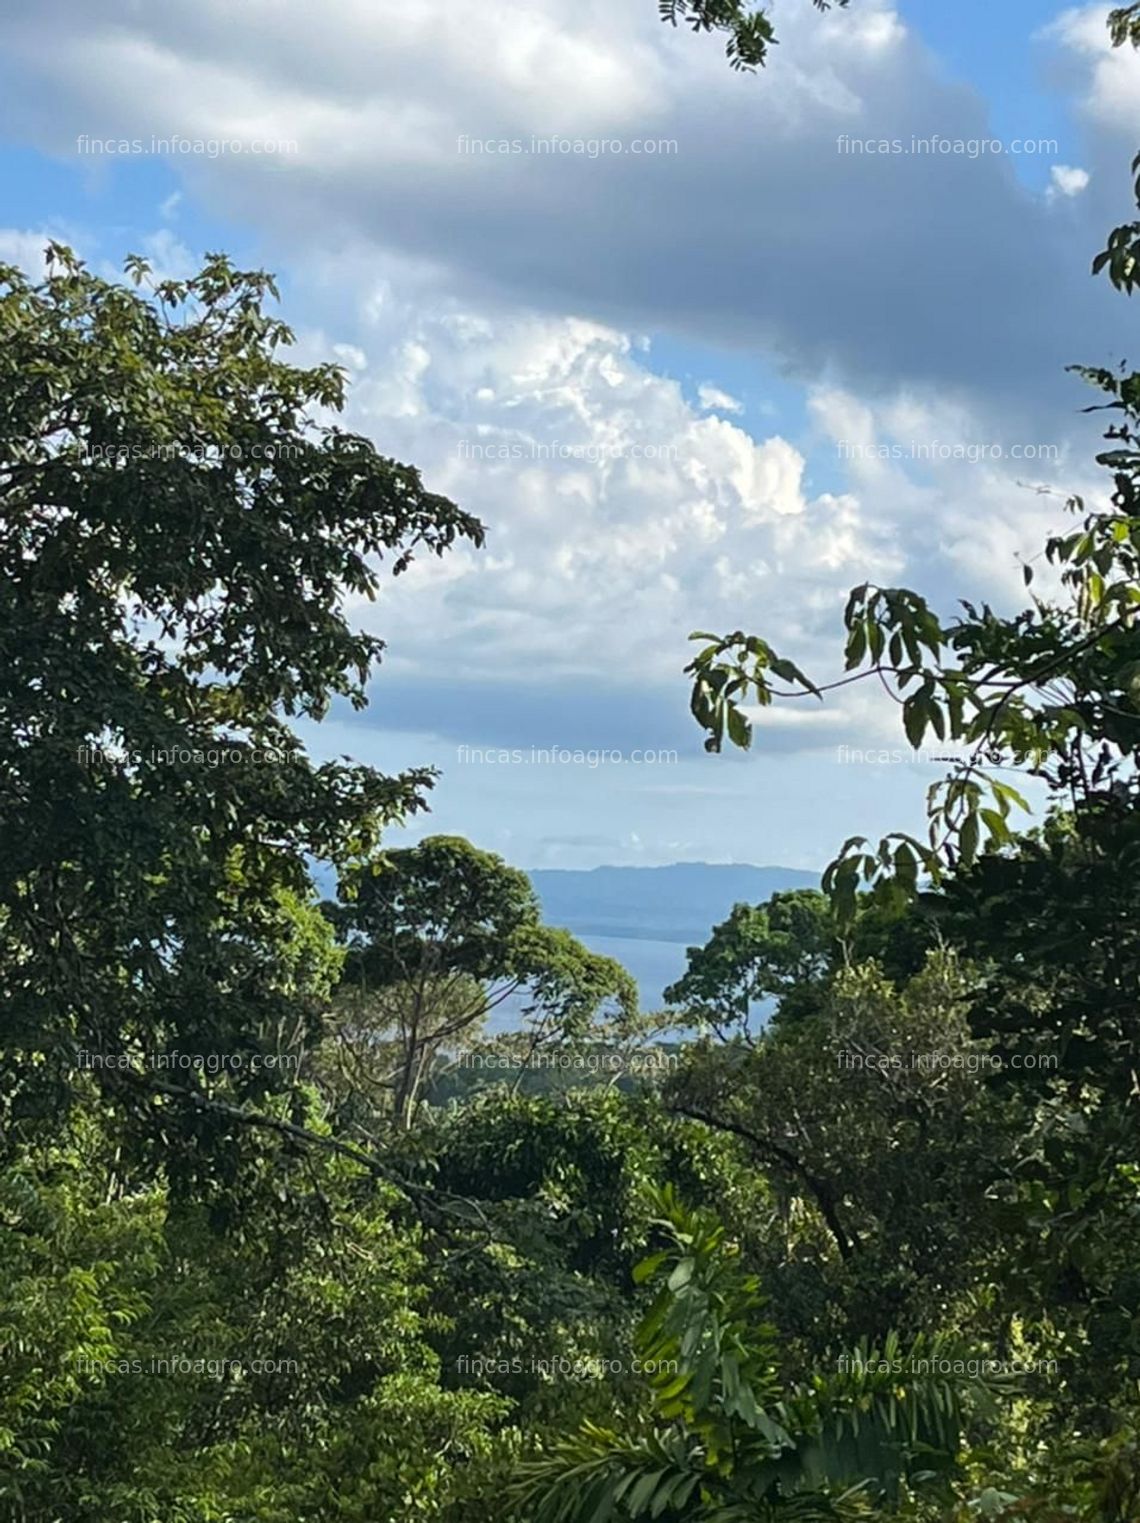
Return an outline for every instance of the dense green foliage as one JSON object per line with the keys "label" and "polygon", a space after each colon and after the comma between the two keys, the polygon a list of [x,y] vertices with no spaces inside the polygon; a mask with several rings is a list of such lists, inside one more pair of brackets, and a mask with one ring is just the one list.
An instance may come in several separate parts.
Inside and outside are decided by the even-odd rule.
{"label": "dense green foliage", "polygon": [[340,1021],[317,1059],[327,1079],[339,1072],[347,1101],[358,1106],[365,1086],[376,1104],[387,1090],[389,1111],[404,1128],[411,1128],[441,1050],[470,1046],[496,1008],[511,1000],[526,1031],[526,1060],[532,1060],[544,1043],[582,1037],[609,1013],[616,1031],[633,1021],[638,1001],[632,979],[615,961],[591,953],[567,932],[541,924],[537,899],[525,875],[461,839],[434,836],[409,849],[392,852],[356,868],[345,881],[346,903],[327,906],[328,917],[346,942]]}
{"label": "dense green foliage", "polygon": [[[775,1330],[764,1318],[758,1279],[742,1270],[737,1249],[714,1214],[686,1211],[667,1187],[661,1196],[667,1245],[636,1266],[635,1280],[666,1279],[640,1323],[635,1344],[652,1397],[651,1422],[636,1436],[586,1425],[578,1440],[561,1444],[552,1456],[524,1470],[523,1498],[534,1499],[537,1523],[570,1523],[582,1519],[681,1517],[724,1520],[783,1514],[805,1519],[831,1517],[834,1492],[876,1503],[897,1504],[902,1490],[941,1489],[962,1440],[964,1399],[988,1395],[984,1381],[968,1383],[939,1375],[940,1365],[970,1362],[948,1339],[916,1340],[906,1352],[892,1334],[881,1349],[863,1345],[836,1366],[785,1387],[779,1376]],[[928,1375],[912,1373],[924,1360],[934,1368]],[[897,1374],[894,1361],[911,1369]]]}
{"label": "dense green foliage", "polygon": [[839,929],[827,898],[813,889],[777,893],[764,905],[737,904],[726,921],[716,927],[705,947],[689,949],[688,968],[683,977],[665,991],[665,1001],[717,1030],[721,1035],[734,1024],[746,1035],[757,1008],[766,1001],[779,996],[781,1011],[787,1014],[792,1004],[808,1005],[839,949]]}
{"label": "dense green foliage", "polygon": [[[290,333],[263,310],[272,282],[214,257],[194,280],[162,282],[151,297],[92,275],[68,251],[54,246],[48,278],[37,288],[12,268],[0,269],[0,488],[5,506],[0,526],[0,836],[0,986],[6,1010],[0,1104],[6,1123],[56,1121],[75,1093],[67,1074],[84,1057],[176,1050],[241,1057],[275,1054],[316,1016],[303,982],[318,971],[288,950],[308,887],[307,854],[340,859],[375,841],[382,825],[421,807],[427,773],[386,778],[363,766],[309,763],[283,716],[322,714],[336,694],[362,703],[364,681],[381,643],[350,628],[341,606],[348,594],[375,594],[377,556],[402,571],[418,548],[441,553],[459,536],[480,540],[479,523],[423,488],[415,471],[378,456],[370,443],[317,418],[343,404],[343,375],[332,365],[301,371],[276,358]],[[214,1122],[191,1103],[177,1114],[133,1066],[91,1068],[103,1099],[136,1134],[201,1138]],[[276,1070],[242,1062],[230,1086],[240,1096],[262,1097]]]}
{"label": "dense green foliage", "polygon": [[[273,283],[214,256],[191,281],[113,283],[56,247],[43,282],[0,268],[0,1321],[0,1518],[5,1523],[583,1523],[879,1517],[1135,1523],[1140,1514],[1140,626],[1140,374],[1086,370],[1111,409],[1108,505],[1070,504],[1080,527],[1052,536],[1025,576],[1031,604],[1012,618],[972,606],[945,623],[910,590],[857,587],[845,613],[847,678],[894,683],[912,744],[931,731],[969,752],[931,802],[930,840],[849,841],[825,886],[733,909],[668,993],[669,1011],[644,1015],[625,970],[543,921],[527,875],[456,836],[387,851],[381,832],[421,808],[432,776],[309,761],[288,724],[341,698],[360,705],[381,643],[351,627],[345,600],[377,591],[377,565],[482,539],[480,524],[332,420],[344,397],[340,371],[288,365],[289,331],[265,310]],[[751,738],[743,703],[825,691],[755,635],[701,636],[692,703],[712,750]],[[734,63],[763,62],[768,21],[738,4],[673,4],[663,17],[729,33]],[[1096,266],[1125,294],[1140,282],[1140,222],[1115,230]],[[1041,829],[1015,836],[1010,768],[1040,779],[1051,802]],[[316,904],[313,859],[339,870],[337,902]],[[1117,41],[1140,41],[1133,5],[1111,18]],[[488,1030],[488,1016],[511,1007],[511,1030]]]}

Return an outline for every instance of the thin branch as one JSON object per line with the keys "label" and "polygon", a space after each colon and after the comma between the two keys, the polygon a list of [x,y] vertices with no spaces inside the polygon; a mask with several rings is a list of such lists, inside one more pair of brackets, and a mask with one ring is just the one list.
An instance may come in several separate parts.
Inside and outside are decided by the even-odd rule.
{"label": "thin branch", "polygon": [[731,1133],[750,1143],[761,1156],[768,1154],[770,1160],[782,1165],[802,1181],[814,1199],[843,1259],[849,1261],[858,1242],[848,1235],[839,1218],[830,1185],[813,1174],[795,1154],[768,1138],[762,1137],[742,1125],[727,1118],[714,1117],[683,1103],[674,1102],[669,1106],[673,1112],[702,1123],[714,1129]]}
{"label": "thin branch", "polygon": [[[375,1176],[388,1180],[410,1196],[435,1205],[440,1210],[459,1217],[470,1225],[469,1212],[474,1212],[485,1231],[491,1236],[492,1228],[480,1205],[474,1200],[417,1184],[396,1172],[387,1161],[331,1136],[324,1136],[282,1119],[253,1111],[184,1087],[153,1080],[135,1087],[189,1104],[199,1110],[221,1115],[255,1129],[267,1130],[311,1146],[316,1146],[345,1157],[367,1169]],[[462,1202],[468,1211],[461,1211],[447,1202]]]}

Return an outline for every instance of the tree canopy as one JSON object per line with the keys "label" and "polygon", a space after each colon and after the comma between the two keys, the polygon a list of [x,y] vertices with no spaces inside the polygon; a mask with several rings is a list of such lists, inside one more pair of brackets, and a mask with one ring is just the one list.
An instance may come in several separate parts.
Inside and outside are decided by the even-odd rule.
{"label": "tree canopy", "polygon": [[[822,886],[736,906],[689,955],[662,1011],[642,1012],[628,971],[545,919],[528,874],[459,835],[391,838],[425,808],[434,774],[311,760],[292,723],[364,702],[383,644],[349,610],[412,560],[484,540],[478,521],[335,420],[346,399],[341,369],[292,366],[271,278],[215,255],[190,279],[156,281],[140,259],[116,282],[54,244],[42,280],[0,266],[0,1519],[14,1523],[657,1523],[891,1519],[911,1523],[1134,1523],[1140,1512],[1140,782],[1140,373],[1085,367],[1109,414],[1105,501],[1069,500],[1070,517],[1025,565],[1026,607],[1010,615],[970,604],[944,618],[913,590],[861,583],[844,613],[844,675],[816,683],[758,634],[703,635],[688,675],[708,750],[747,746],[767,707],[869,680],[894,692],[908,739],[958,741],[966,756],[931,794],[929,836],[847,841]],[[767,15],[736,3],[662,4],[663,20],[726,34],[733,64],[761,64],[774,38]],[[622,1088],[584,1061],[561,1087],[528,1091],[516,1077],[546,1053],[667,1058]],[[1093,269],[1129,295],[1140,280],[1140,221],[1114,230]],[[514,1066],[464,1090],[441,1080],[491,1047]],[[1020,772],[1042,783],[1049,807],[1036,829],[1017,832]],[[1140,45],[1140,5],[1109,17],[1114,41]]]}

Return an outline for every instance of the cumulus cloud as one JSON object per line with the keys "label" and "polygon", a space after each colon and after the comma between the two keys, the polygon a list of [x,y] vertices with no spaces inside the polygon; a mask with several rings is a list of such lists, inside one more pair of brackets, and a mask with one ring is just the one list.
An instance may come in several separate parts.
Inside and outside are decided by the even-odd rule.
{"label": "cumulus cloud", "polygon": [[705,382],[698,387],[698,400],[702,409],[708,411],[724,411],[737,414],[743,412],[743,404],[737,399],[720,389]]}
{"label": "cumulus cloud", "polygon": [[1044,29],[1044,36],[1061,43],[1082,65],[1082,87],[1077,102],[1089,118],[1111,131],[1135,137],[1140,130],[1140,55],[1129,46],[1114,48],[1106,26],[1106,8],[1098,3],[1067,10]]}
{"label": "cumulus cloud", "polygon": [[[997,430],[991,416],[956,402],[903,391],[873,406],[842,389],[821,387],[812,392],[809,406],[820,437],[829,441],[852,494],[859,503],[874,504],[873,522],[889,530],[897,558],[905,564],[908,579],[950,615],[963,592],[1008,611],[1023,605],[1022,561],[1037,554],[1044,536],[1059,523],[1059,508],[1070,492],[1081,492],[1089,503],[1103,499],[1106,478],[1091,465],[1096,426],[1087,429],[1083,453],[1059,431],[1015,438]],[[1038,588],[1048,586],[1049,568],[1038,567]],[[877,563],[873,579],[883,580]]]}
{"label": "cumulus cloud", "polygon": [[[428,485],[460,501],[488,525],[487,548],[418,563],[374,605],[362,603],[353,615],[389,641],[371,722],[421,732],[429,728],[471,744],[527,745],[556,732],[564,744],[700,746],[685,709],[689,630],[757,628],[814,674],[835,675],[839,665],[841,609],[849,586],[864,579],[915,585],[949,616],[963,593],[1012,609],[1023,601],[1019,558],[1034,554],[1058,517],[1058,501],[1035,490],[1073,486],[1095,499],[1098,486],[1062,440],[996,437],[991,418],[960,403],[905,390],[873,402],[835,385],[812,390],[810,440],[759,434],[687,400],[678,383],[653,371],[654,354],[616,327],[513,310],[409,307],[390,281],[380,307],[361,291],[362,322],[355,331],[349,424],[373,436],[382,450],[421,465]],[[882,695],[845,691],[822,709],[805,705],[764,726],[767,751],[823,750],[854,735],[890,737],[898,717]],[[834,481],[829,491],[811,489],[808,457]],[[334,335],[307,334],[305,353],[328,353]]]}
{"label": "cumulus cloud", "polygon": [[[529,307],[762,350],[808,380],[826,371],[872,391],[900,382],[1001,394],[1007,408],[1065,404],[1062,368],[1089,333],[1094,351],[1112,340],[1112,307],[1086,276],[1088,231],[1024,193],[1013,158],[839,153],[838,137],[907,141],[935,134],[965,142],[993,135],[981,98],[945,77],[887,0],[821,16],[806,4],[782,12],[779,63],[758,78],[730,74],[717,41],[662,27],[647,0],[485,0],[457,29],[448,0],[332,0],[318,9],[294,0],[168,0],[158,8],[125,1],[43,0],[36,12],[8,20],[7,116],[19,129],[53,151],[73,153],[75,135],[290,141],[295,153],[176,157],[177,172],[215,211],[253,221],[299,255],[340,240],[408,263],[469,305],[509,296]],[[1091,19],[1082,11],[1055,34],[1061,48],[1091,47]],[[505,143],[508,151],[460,151],[460,140]],[[1112,73],[1113,121],[1129,93]],[[586,145],[582,151],[543,150],[551,138]],[[1098,51],[1096,69],[1131,67]]]}
{"label": "cumulus cloud", "polygon": [[1053,165],[1050,170],[1051,182],[1049,189],[1050,196],[1075,197],[1087,188],[1090,180],[1089,173],[1083,168],[1060,165]]}
{"label": "cumulus cloud", "polygon": [[15,265],[33,278],[43,273],[46,267],[44,253],[47,243],[53,239],[60,241],[60,235],[41,231],[0,228],[0,262]]}
{"label": "cumulus cloud", "polygon": [[[432,486],[460,500],[489,524],[488,549],[420,566],[395,587],[378,614],[392,645],[394,673],[413,650],[437,672],[474,676],[492,670],[509,680],[582,677],[664,683],[675,679],[687,656],[685,634],[698,618],[732,618],[739,593],[757,570],[780,585],[779,616],[798,624],[797,595],[828,571],[835,535],[850,535],[859,524],[854,505],[833,494],[807,494],[802,453],[781,436],[755,439],[739,425],[690,405],[676,382],[655,374],[627,334],[583,320],[454,312],[417,317],[411,333],[398,320],[374,338],[387,345],[354,386],[350,419],[390,450],[419,462]],[[425,621],[438,633],[430,643],[412,637]],[[863,546],[869,552],[876,536],[868,530]]]}

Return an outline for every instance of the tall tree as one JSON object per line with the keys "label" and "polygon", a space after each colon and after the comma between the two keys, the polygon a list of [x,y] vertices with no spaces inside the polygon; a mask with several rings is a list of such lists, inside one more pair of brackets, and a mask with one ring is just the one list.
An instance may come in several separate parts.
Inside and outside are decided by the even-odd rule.
{"label": "tall tree", "polygon": [[526,874],[461,838],[436,836],[410,848],[389,852],[350,874],[344,904],[326,909],[345,942],[347,953],[342,983],[343,1013],[326,1058],[371,1073],[373,1084],[391,1091],[391,1113],[405,1130],[413,1124],[434,1059],[447,1048],[471,1043],[492,1011],[510,1001],[529,1031],[532,1043],[586,1036],[597,1017],[633,1018],[637,1005],[636,987],[616,961],[592,953],[567,932],[542,925],[537,898]]}
{"label": "tall tree", "polygon": [[688,949],[686,974],[664,991],[667,1004],[682,1008],[693,1023],[708,1023],[722,1036],[731,1029],[748,1039],[750,1022],[763,1002],[778,999],[782,1008],[809,1005],[839,949],[839,932],[829,900],[817,890],[805,889],[773,894],[772,898],[759,906],[735,905],[729,917],[715,927],[705,947]]}
{"label": "tall tree", "polygon": [[[319,717],[338,696],[359,707],[383,642],[349,625],[342,599],[375,596],[381,561],[399,574],[419,551],[439,555],[458,540],[482,541],[479,522],[424,488],[418,474],[329,420],[344,404],[344,374],[332,364],[300,369],[279,357],[293,335],[266,307],[274,281],[212,255],[195,277],[152,284],[145,261],[127,261],[135,289],[95,276],[65,247],[50,245],[46,278],[35,284],[11,265],[0,268],[0,775],[0,973],[3,1131],[66,1111],[76,1065],[127,1053],[131,1067],[101,1066],[94,1074],[109,1104],[169,1142],[176,1128],[227,1133],[234,1121],[196,1102],[178,1110],[145,1065],[155,1050],[232,1055],[258,1053],[294,1006],[276,973],[284,925],[279,895],[308,893],[307,855],[341,859],[374,843],[381,826],[420,808],[432,777],[423,769],[388,778],[363,765],[311,763],[287,724],[292,715]],[[239,1097],[273,1088],[279,1073],[245,1064],[230,1082]]]}

